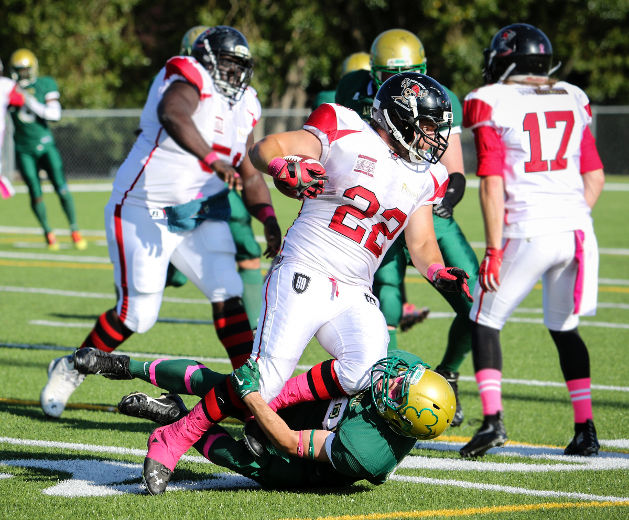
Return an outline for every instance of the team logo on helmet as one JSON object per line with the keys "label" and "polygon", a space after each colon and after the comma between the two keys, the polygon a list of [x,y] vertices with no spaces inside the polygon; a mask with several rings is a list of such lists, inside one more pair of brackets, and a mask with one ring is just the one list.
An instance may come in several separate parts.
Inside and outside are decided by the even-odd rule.
{"label": "team logo on helmet", "polygon": [[391,96],[395,103],[407,110],[412,110],[412,108],[417,106],[417,100],[420,100],[426,97],[430,92],[422,85],[420,83],[409,78],[404,78],[401,83],[402,95],[400,96]]}
{"label": "team logo on helmet", "polygon": [[513,52],[512,43],[516,36],[516,32],[510,29],[506,29],[508,30],[503,31],[497,44],[496,53],[499,56],[507,56]]}

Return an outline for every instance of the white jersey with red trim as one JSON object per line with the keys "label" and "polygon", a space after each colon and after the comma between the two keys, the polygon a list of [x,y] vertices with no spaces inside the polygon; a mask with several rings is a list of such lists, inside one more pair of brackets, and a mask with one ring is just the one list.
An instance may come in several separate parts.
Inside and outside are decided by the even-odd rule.
{"label": "white jersey with red trim", "polygon": [[[577,229],[590,224],[590,210],[584,198],[584,185],[581,178],[582,140],[592,120],[588,97],[580,88],[565,82],[558,82],[551,85],[540,86],[496,83],[479,88],[466,96],[464,103],[464,125],[474,130],[486,125],[494,130],[500,139],[504,155],[501,171],[479,171],[479,175],[502,174],[505,186],[505,223],[503,235],[507,237],[520,238]],[[482,142],[476,145],[481,154],[485,148]]]}
{"label": "white jersey with red trim", "polygon": [[[2,153],[2,144],[4,141],[4,135],[6,128],[6,116],[8,107],[12,105],[16,104],[16,97],[20,96],[16,90],[17,85],[16,82],[9,78],[0,76],[0,158]],[[0,164],[0,170],[1,168],[1,162]],[[22,99],[21,103],[23,103]]]}
{"label": "white jersey with red trim", "polygon": [[236,166],[240,165],[245,156],[247,139],[261,115],[261,108],[255,89],[248,87],[239,101],[233,105],[216,90],[212,79],[207,70],[191,57],[176,56],[168,60],[165,67],[157,74],[150,89],[140,120],[140,133],[129,155],[118,171],[114,183],[112,196],[131,204],[152,208],[160,208],[185,203],[197,198],[200,192],[204,197],[218,192],[225,187],[225,183],[194,156],[180,147],[165,131],[158,119],[157,108],[165,91],[173,82],[184,81],[193,85],[200,93],[199,104],[192,118],[200,133],[218,154],[220,158]]}
{"label": "white jersey with red trim", "polygon": [[441,164],[404,162],[356,112],[337,104],[323,104],[312,113],[303,127],[318,137],[322,144],[322,154],[320,160],[325,167],[329,180],[326,184],[324,193],[315,199],[306,199],[296,220],[287,233],[282,251],[282,257],[292,258],[324,272],[335,279],[348,283],[370,286],[375,272],[380,264],[386,251],[407,225],[409,217],[421,206],[440,203],[446,188],[448,177],[446,168]]}

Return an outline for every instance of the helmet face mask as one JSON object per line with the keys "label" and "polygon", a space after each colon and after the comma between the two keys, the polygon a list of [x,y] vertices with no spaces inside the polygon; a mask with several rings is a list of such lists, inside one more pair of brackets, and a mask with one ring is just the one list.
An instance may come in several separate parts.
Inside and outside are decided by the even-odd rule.
{"label": "helmet face mask", "polygon": [[539,29],[531,25],[523,23],[516,23],[502,28],[493,36],[489,48],[484,50],[484,62],[483,75],[485,83],[493,83],[503,81],[511,76],[529,76],[548,77],[551,71],[553,52],[551,43],[547,36]]}
{"label": "helmet face mask", "polygon": [[[453,118],[450,99],[441,85],[430,77],[414,72],[404,72],[387,79],[375,96],[372,111],[372,119],[375,124],[387,131],[397,152],[403,157],[414,163],[424,162],[437,163],[447,148],[449,135]],[[430,128],[430,132],[425,131]]]}
{"label": "helmet face mask", "polygon": [[392,75],[402,72],[412,71],[425,74],[427,69],[427,62],[423,45],[419,38],[409,31],[401,29],[393,29],[382,32],[371,45],[370,55],[371,75],[378,89]]}
{"label": "helmet face mask", "polygon": [[18,49],[12,54],[9,62],[11,78],[19,84],[24,89],[36,81],[38,73],[38,61],[34,54],[29,49]]}
{"label": "helmet face mask", "polygon": [[197,37],[190,54],[209,71],[220,94],[227,98],[231,102],[238,102],[250,82],[253,72],[253,61],[246,38],[240,32],[233,28],[225,26],[217,26],[209,29]]}
{"label": "helmet face mask", "polygon": [[393,356],[378,361],[371,369],[371,392],[372,400],[378,412],[395,432],[404,436],[427,440],[439,436],[451,423],[456,406],[456,399],[449,383],[441,376],[422,363],[417,363],[410,366],[400,358]]}

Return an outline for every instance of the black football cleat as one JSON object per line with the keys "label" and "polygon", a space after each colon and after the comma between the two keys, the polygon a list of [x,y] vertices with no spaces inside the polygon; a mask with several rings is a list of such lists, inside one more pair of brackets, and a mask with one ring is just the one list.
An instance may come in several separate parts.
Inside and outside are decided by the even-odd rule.
{"label": "black football cleat", "polygon": [[117,355],[108,353],[95,348],[87,347],[76,350],[73,356],[74,366],[79,373],[84,374],[101,375],[109,379],[120,380],[129,380],[133,378],[129,370],[129,364],[130,358],[125,355]]}
{"label": "black football cleat", "polygon": [[490,448],[503,446],[507,440],[507,436],[503,422],[503,415],[501,411],[495,414],[485,416],[481,427],[467,444],[460,449],[460,454],[462,458],[482,457]]}
{"label": "black football cleat", "polygon": [[575,435],[564,451],[564,455],[590,456],[598,454],[600,447],[597,437],[595,426],[592,420],[588,419],[585,423],[575,423]]}
{"label": "black football cleat", "polygon": [[138,418],[148,419],[162,425],[167,425],[177,421],[183,416],[187,415],[188,411],[180,396],[176,394],[162,394],[159,398],[154,398],[140,392],[135,392],[123,397],[118,405],[119,412],[125,415]]}
{"label": "black football cleat", "polygon": [[266,450],[264,446],[266,439],[266,435],[255,420],[246,421],[245,423],[243,431],[243,439],[248,450],[257,458],[261,458],[266,454]]}
{"label": "black football cleat", "polygon": [[463,421],[464,417],[463,411],[460,402],[458,391],[458,384],[459,372],[454,372],[448,371],[438,368],[434,371],[443,376],[451,386],[454,392],[456,401],[456,408],[454,416],[452,421],[450,425],[452,427],[457,427],[461,425]]}
{"label": "black football cleat", "polygon": [[173,472],[161,463],[147,457],[144,462],[143,471],[143,480],[149,493],[152,495],[158,495],[164,493],[172,476]]}
{"label": "black football cleat", "polygon": [[407,303],[403,305],[403,313],[401,319],[400,317],[399,326],[401,331],[405,332],[417,324],[422,323],[426,319],[430,312],[430,308],[424,307],[419,309],[412,304]]}

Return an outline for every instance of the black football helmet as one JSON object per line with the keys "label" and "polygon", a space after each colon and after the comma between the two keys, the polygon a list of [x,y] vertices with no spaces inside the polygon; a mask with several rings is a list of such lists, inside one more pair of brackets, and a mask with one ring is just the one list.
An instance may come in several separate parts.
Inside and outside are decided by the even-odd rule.
{"label": "black football helmet", "polygon": [[[408,153],[410,161],[416,163],[424,161],[437,163],[447,148],[449,135],[453,118],[449,96],[441,85],[435,80],[423,74],[409,71],[396,74],[385,81],[377,92],[372,106],[371,117],[374,123],[388,132],[393,138]],[[437,130],[433,137],[428,135],[420,128],[420,122],[428,122],[437,125]],[[430,150],[421,150],[420,145],[422,140],[430,146]]]}
{"label": "black football helmet", "polygon": [[250,82],[253,72],[253,61],[246,38],[242,33],[232,27],[224,26],[216,26],[210,28],[199,35],[192,46],[191,55],[209,71],[219,92],[233,102],[238,102]]}
{"label": "black football helmet", "polygon": [[549,76],[551,68],[553,53],[551,42],[541,30],[531,25],[524,23],[517,23],[501,28],[493,37],[489,48],[484,50],[484,57],[485,65],[483,71],[483,76],[486,83],[493,83],[505,80],[508,76],[520,75]]}

